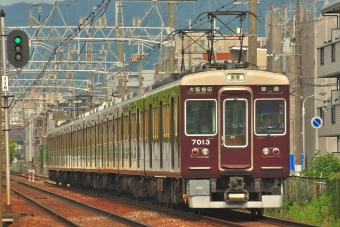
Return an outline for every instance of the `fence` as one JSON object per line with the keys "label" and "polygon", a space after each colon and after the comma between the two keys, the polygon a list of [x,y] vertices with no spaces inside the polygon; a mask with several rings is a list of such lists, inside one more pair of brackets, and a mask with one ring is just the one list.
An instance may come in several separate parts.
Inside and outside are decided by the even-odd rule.
{"label": "fence", "polygon": [[322,178],[293,177],[289,177],[284,183],[284,199],[296,202],[300,205],[303,205],[306,201],[310,202],[314,198],[322,195],[326,193],[331,197],[332,204],[328,204],[330,205],[334,215],[336,219],[340,218],[340,179],[335,179],[329,180]]}
{"label": "fence", "polygon": [[27,163],[18,161],[17,163],[11,163],[10,165],[11,171],[15,172],[19,172],[28,173],[28,169],[34,169],[36,174],[42,174],[46,175],[47,173],[47,172],[46,168],[42,168],[38,166],[32,165],[31,164],[32,168],[29,168],[29,165]]}
{"label": "fence", "polygon": [[289,177],[284,183],[284,198],[290,200],[290,201],[294,201],[301,205],[306,201],[311,201],[313,197],[315,197],[319,196],[327,190],[327,183],[326,179],[320,178],[316,178],[298,177],[292,176],[294,177]]}

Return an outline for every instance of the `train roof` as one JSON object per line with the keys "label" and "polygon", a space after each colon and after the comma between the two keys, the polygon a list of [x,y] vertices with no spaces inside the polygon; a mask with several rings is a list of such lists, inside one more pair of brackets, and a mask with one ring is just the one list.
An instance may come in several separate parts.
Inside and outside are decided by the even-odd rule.
{"label": "train roof", "polygon": [[[289,84],[288,78],[284,75],[276,73],[266,71],[246,69],[233,69],[231,70],[216,70],[200,72],[195,74],[189,74],[185,76],[181,79],[181,85],[210,85],[223,84],[234,85],[232,84],[239,85],[254,85],[259,84],[264,85],[268,84],[269,85],[278,85]],[[227,74],[244,74],[244,81],[227,81]]]}
{"label": "train roof", "polygon": [[[222,62],[224,63],[210,64],[203,63],[193,68],[179,74],[174,74],[170,77],[156,83],[146,88],[144,94],[136,94],[136,92],[127,95],[122,98],[119,98],[114,101],[105,104],[81,115],[71,121],[65,122],[57,127],[58,128],[50,130],[51,134],[64,126],[68,127],[67,125],[75,123],[75,120],[81,120],[88,116],[95,115],[100,112],[105,112],[109,107],[123,105],[135,100],[131,98],[142,98],[144,97],[174,86],[183,85],[256,85],[289,85],[289,79],[284,75],[267,71],[263,71],[259,70],[236,66],[234,62]],[[233,81],[228,81],[227,76],[229,74],[244,74],[244,80],[240,81],[235,80]]]}

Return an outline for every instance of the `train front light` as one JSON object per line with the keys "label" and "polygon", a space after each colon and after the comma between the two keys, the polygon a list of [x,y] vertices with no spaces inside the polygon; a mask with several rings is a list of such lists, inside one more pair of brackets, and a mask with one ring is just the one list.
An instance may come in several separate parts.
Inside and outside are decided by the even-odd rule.
{"label": "train front light", "polygon": [[228,82],[229,81],[233,81],[234,77],[233,74],[228,74],[227,77]]}
{"label": "train front light", "polygon": [[209,149],[208,148],[204,148],[202,149],[202,153],[204,156],[208,156],[209,154]]}
{"label": "train front light", "polygon": [[280,151],[279,148],[274,148],[273,151],[274,156],[275,155],[279,155]]}
{"label": "train front light", "polygon": [[192,151],[193,156],[194,155],[198,155],[199,152],[197,148],[193,148]]}
{"label": "train front light", "polygon": [[237,76],[237,80],[240,81],[244,81],[245,76],[242,74],[238,74]]}
{"label": "train front light", "polygon": [[267,148],[263,148],[262,151],[263,155],[267,156],[269,153],[269,149]]}

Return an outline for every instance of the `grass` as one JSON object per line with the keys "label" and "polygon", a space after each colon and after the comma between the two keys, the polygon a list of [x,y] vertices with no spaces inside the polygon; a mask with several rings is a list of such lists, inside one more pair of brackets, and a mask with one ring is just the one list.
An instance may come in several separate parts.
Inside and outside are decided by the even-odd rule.
{"label": "grass", "polygon": [[330,227],[340,227],[340,220],[335,218],[334,214],[334,210],[332,206],[332,201],[331,196],[323,195],[319,197],[313,198],[311,202],[305,202],[304,204],[300,205],[294,202],[286,200],[284,201],[281,209],[265,209],[265,215],[279,218],[283,218],[306,223],[319,226]]}

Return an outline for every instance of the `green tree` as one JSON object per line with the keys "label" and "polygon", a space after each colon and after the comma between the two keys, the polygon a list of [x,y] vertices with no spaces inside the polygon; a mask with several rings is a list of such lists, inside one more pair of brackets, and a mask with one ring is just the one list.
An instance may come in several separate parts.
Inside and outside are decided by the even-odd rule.
{"label": "green tree", "polygon": [[14,158],[15,154],[16,156],[17,150],[17,144],[14,138],[10,138],[10,148],[9,146],[10,152],[10,162],[13,162]]}
{"label": "green tree", "polygon": [[312,157],[309,165],[309,169],[304,169],[302,172],[303,175],[309,177],[321,177],[326,178],[330,177],[332,173],[340,171],[340,161],[337,156],[331,154],[327,152],[323,155],[320,154],[320,151],[317,151]]}

